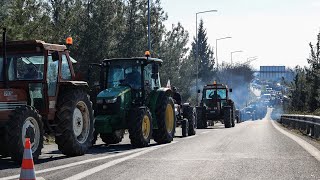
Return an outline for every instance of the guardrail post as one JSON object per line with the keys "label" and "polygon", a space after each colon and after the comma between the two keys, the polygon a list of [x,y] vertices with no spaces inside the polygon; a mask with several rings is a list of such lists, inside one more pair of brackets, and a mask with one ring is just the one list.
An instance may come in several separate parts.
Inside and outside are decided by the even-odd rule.
{"label": "guardrail post", "polygon": [[314,138],[318,139],[320,136],[320,127],[316,125],[314,125]]}
{"label": "guardrail post", "polygon": [[305,128],[306,124],[305,122],[300,122],[300,124],[299,131],[304,134],[305,134],[306,126]]}
{"label": "guardrail post", "polygon": [[292,129],[293,129],[297,128],[294,126],[296,126],[296,122],[295,121],[291,121],[291,125]]}
{"label": "guardrail post", "polygon": [[314,137],[314,128],[315,126],[314,125],[310,125],[310,129],[311,133],[310,131],[310,136]]}
{"label": "guardrail post", "polygon": [[306,124],[306,134],[309,135],[310,135],[310,130],[311,128],[309,124]]}

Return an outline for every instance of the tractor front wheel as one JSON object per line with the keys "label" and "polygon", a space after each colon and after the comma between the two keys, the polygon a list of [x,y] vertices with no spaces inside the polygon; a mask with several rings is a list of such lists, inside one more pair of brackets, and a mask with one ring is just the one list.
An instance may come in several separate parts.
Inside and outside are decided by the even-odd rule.
{"label": "tractor front wheel", "polygon": [[100,137],[104,143],[108,144],[106,145],[112,144],[116,144],[121,142],[124,136],[125,131],[123,130],[117,130],[111,133],[102,133],[101,132]]}
{"label": "tractor front wheel", "polygon": [[76,156],[85,154],[88,149],[92,146],[93,138],[94,124],[94,120],[92,106],[88,96],[86,92],[82,90],[79,89],[75,90],[66,90],[62,96],[60,96],[59,101],[57,105],[58,109],[56,113],[56,120],[57,124],[56,131],[56,138],[55,140],[58,145],[58,149],[64,154],[70,156]]}
{"label": "tractor front wheel", "polygon": [[41,154],[41,150],[43,147],[43,122],[41,121],[41,117],[33,107],[27,106],[21,106],[23,107],[16,108],[9,117],[10,117],[7,126],[7,146],[9,154],[13,160],[17,162],[21,162],[23,157],[24,150],[25,138],[30,138],[32,154],[34,159],[38,159],[39,155]]}
{"label": "tractor front wheel", "polygon": [[145,147],[149,146],[151,137],[152,135],[152,121],[151,114],[148,108],[146,107],[142,107],[144,108],[139,108],[133,111],[133,119],[130,120],[129,125],[129,137],[133,146],[136,147],[140,148],[141,147]]}

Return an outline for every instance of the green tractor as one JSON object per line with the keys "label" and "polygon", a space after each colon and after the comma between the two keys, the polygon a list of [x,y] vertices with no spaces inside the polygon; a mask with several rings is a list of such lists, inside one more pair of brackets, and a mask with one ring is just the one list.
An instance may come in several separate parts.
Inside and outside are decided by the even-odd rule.
{"label": "green tractor", "polygon": [[[92,94],[97,94],[96,98],[92,99],[94,103],[95,125],[95,135],[100,134],[100,138],[107,144],[115,144],[121,142],[126,129],[128,129],[131,144],[135,147],[144,147],[149,146],[151,137],[159,144],[168,143],[172,141],[175,133],[176,119],[174,109],[174,103],[172,97],[172,91],[168,88],[161,87],[159,73],[158,69],[163,60],[147,57],[106,59],[100,64],[92,64],[89,77],[95,77],[91,74],[98,73],[99,81],[93,81],[89,79],[89,84],[93,83]],[[99,71],[92,72],[92,66],[98,67]]]}
{"label": "green tractor", "polygon": [[217,84],[214,80],[214,84],[209,84],[204,86],[202,94],[202,98],[200,106],[196,107],[197,117],[197,128],[199,129],[203,128],[207,128],[208,122],[212,122],[209,125],[213,126],[215,121],[219,121],[224,124],[225,128],[230,128],[235,126],[235,121],[236,117],[234,100],[233,102],[229,97],[229,92],[232,92],[232,89],[228,89],[227,85],[221,84]]}

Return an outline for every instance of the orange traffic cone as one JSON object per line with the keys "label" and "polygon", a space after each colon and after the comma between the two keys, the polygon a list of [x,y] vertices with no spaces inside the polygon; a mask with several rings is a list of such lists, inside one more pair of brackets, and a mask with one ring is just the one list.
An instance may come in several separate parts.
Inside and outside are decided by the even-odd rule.
{"label": "orange traffic cone", "polygon": [[36,180],[34,165],[32,154],[30,139],[28,138],[26,138],[25,141],[25,145],[23,157],[21,171],[20,176],[20,180]]}

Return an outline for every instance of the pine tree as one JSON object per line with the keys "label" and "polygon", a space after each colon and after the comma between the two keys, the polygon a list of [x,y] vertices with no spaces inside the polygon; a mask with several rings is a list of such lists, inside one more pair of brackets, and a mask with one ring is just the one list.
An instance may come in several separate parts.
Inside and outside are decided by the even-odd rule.
{"label": "pine tree", "polygon": [[[203,20],[200,20],[200,24],[199,25],[197,38],[198,40],[198,55],[197,60],[199,64],[198,69],[199,74],[199,78],[204,82],[207,83],[212,80],[213,70],[213,66],[215,62],[214,55],[213,51],[211,47],[208,43],[208,39],[206,30],[204,26]],[[196,46],[196,40],[194,37],[194,41],[192,44],[192,48],[191,53],[195,58],[196,56]]]}
{"label": "pine tree", "polygon": [[307,70],[307,77],[306,77],[308,85],[309,90],[308,93],[308,107],[309,111],[313,112],[314,111],[320,107],[320,96],[319,94],[320,90],[319,86],[320,80],[320,32],[317,37],[317,41],[316,46],[313,46],[311,42],[309,45],[311,50],[310,55],[310,59],[309,57],[308,62],[310,65],[310,69]]}

